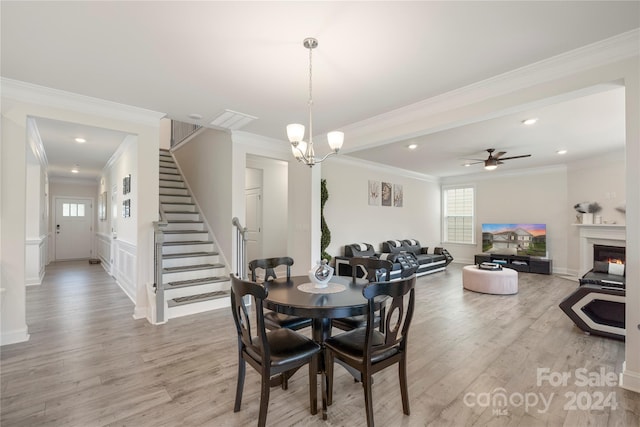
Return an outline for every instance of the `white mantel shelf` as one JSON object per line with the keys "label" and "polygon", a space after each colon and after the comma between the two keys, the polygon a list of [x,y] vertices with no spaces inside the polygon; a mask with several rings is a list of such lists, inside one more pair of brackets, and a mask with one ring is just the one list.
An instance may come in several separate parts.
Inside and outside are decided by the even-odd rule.
{"label": "white mantel shelf", "polygon": [[573,226],[589,228],[611,228],[615,229],[617,228],[621,229],[625,229],[625,224],[572,224]]}

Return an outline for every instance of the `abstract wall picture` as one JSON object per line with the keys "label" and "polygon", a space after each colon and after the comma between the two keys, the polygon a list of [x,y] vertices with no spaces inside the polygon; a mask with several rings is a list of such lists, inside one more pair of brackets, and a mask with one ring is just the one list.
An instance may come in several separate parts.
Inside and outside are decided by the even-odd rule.
{"label": "abstract wall picture", "polygon": [[131,200],[129,199],[123,201],[122,216],[125,218],[127,218],[131,216]]}
{"label": "abstract wall picture", "polygon": [[382,182],[381,189],[381,202],[382,206],[392,206],[392,195],[393,185],[390,183],[386,182]]}
{"label": "abstract wall picture", "polygon": [[368,180],[368,204],[372,206],[380,206],[381,190],[380,181]]}
{"label": "abstract wall picture", "polygon": [[121,194],[126,194],[130,193],[131,189],[131,174],[130,174],[123,178],[123,193]]}
{"label": "abstract wall picture", "polygon": [[402,207],[403,205],[403,186],[398,184],[394,184],[393,199],[393,206],[396,207]]}

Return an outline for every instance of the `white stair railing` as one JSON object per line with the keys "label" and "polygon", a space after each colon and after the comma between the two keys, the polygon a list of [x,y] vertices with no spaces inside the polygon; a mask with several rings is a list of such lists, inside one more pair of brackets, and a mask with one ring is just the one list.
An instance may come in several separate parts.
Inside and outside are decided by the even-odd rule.
{"label": "white stair railing", "polygon": [[232,223],[235,227],[236,233],[236,263],[235,268],[237,277],[247,280],[246,269],[247,262],[246,259],[246,235],[247,229],[241,225],[237,217],[232,218]]}

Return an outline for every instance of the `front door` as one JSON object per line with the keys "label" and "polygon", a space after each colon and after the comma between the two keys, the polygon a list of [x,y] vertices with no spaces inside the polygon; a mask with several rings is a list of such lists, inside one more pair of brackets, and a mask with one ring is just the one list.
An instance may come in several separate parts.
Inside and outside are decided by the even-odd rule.
{"label": "front door", "polygon": [[93,219],[92,208],[92,200],[80,198],[56,198],[55,225],[55,260],[87,259],[91,257],[91,236]]}

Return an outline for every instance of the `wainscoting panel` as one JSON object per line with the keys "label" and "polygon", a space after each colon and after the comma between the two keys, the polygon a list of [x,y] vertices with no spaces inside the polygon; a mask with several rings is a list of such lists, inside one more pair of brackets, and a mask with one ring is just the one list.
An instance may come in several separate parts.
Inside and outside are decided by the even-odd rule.
{"label": "wainscoting panel", "polygon": [[119,285],[132,301],[135,303],[136,291],[136,279],[137,275],[136,266],[136,253],[137,249],[135,245],[122,241],[116,239],[112,241],[112,245],[114,245],[115,255],[114,264],[112,267],[112,274],[117,281]]}
{"label": "wainscoting panel", "polygon": [[47,245],[47,236],[44,235],[38,238],[30,239],[26,240],[26,262],[25,279],[26,285],[40,285],[44,276],[45,268],[47,261],[48,252]]}
{"label": "wainscoting panel", "polygon": [[103,267],[107,272],[111,272],[111,263],[110,259],[111,251],[111,246],[112,240],[111,236],[103,233],[96,233],[97,249],[97,255],[100,260]]}

